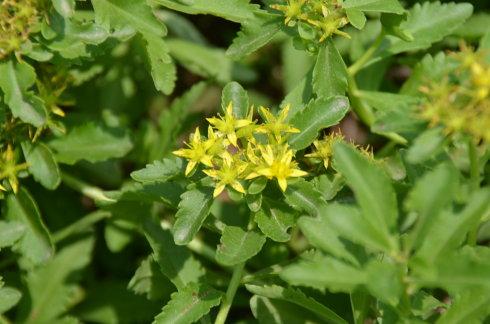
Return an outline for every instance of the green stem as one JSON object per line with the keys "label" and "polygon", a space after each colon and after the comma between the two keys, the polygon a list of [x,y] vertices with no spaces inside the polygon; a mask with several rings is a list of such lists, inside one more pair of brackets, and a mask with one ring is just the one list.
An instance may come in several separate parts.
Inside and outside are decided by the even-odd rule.
{"label": "green stem", "polygon": [[111,217],[111,213],[107,211],[103,211],[99,210],[89,214],[76,221],[70,225],[53,234],[52,237],[54,243],[57,243],[72,235],[72,234],[79,233],[85,230],[90,227],[94,224],[104,219]]}
{"label": "green stem", "polygon": [[[475,142],[472,138],[468,138],[468,151],[470,163],[470,180],[471,190],[474,191],[478,190],[479,186],[480,186],[479,161],[478,153]],[[480,223],[479,221],[470,231],[468,235],[468,244],[471,246],[477,246],[478,234]]]}
{"label": "green stem", "polygon": [[225,323],[234,298],[240,283],[243,273],[245,262],[235,265],[233,272],[231,280],[227,289],[226,294],[222,302],[217,316],[214,324],[223,324]]}
{"label": "green stem", "polygon": [[62,177],[63,182],[69,187],[96,201],[111,202],[115,202],[115,200],[110,198],[106,196],[103,190],[95,186],[93,186],[68,174],[63,172]]}
{"label": "green stem", "polygon": [[374,114],[370,106],[366,105],[364,101],[360,98],[358,94],[359,90],[358,89],[357,84],[353,75],[348,75],[348,92],[351,103],[352,108],[356,114],[365,125],[370,126],[374,123],[375,119]]}
{"label": "green stem", "polygon": [[381,44],[384,37],[384,34],[381,32],[370,47],[364,53],[361,57],[348,68],[348,72],[350,76],[355,76],[364,66],[371,58]]}

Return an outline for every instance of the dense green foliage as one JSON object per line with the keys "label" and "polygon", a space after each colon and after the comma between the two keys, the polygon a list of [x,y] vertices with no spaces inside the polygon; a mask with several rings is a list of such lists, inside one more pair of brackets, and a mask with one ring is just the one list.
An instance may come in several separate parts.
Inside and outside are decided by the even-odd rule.
{"label": "dense green foliage", "polygon": [[486,1],[461,2],[369,0],[0,0],[0,323],[356,323],[482,323],[490,319],[490,8]]}

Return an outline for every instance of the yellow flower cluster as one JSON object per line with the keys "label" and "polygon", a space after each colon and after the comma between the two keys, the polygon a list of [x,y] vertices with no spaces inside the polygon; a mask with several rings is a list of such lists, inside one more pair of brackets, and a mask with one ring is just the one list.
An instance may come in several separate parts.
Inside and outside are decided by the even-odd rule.
{"label": "yellow flower cluster", "polygon": [[253,118],[253,108],[251,108],[247,117],[242,119],[236,118],[233,112],[233,107],[230,102],[223,115],[206,119],[209,123],[207,137],[203,137],[198,127],[190,137],[186,147],[173,152],[177,156],[187,159],[188,163],[185,172],[186,176],[190,175],[199,163],[206,167],[203,172],[216,181],[214,196],[217,196],[228,186],[241,193],[247,193],[243,185],[246,181],[259,177],[264,177],[270,180],[276,179],[282,191],[286,191],[288,178],[306,176],[307,172],[300,170],[297,163],[294,159],[294,152],[287,143],[288,134],[300,132],[299,130],[286,123],[289,107],[287,106],[280,111],[278,115],[272,114],[268,108],[260,107],[260,112],[264,120],[263,124],[258,124]]}
{"label": "yellow flower cluster", "polygon": [[279,4],[271,5],[271,8],[282,11],[285,17],[285,23],[290,26],[294,26],[298,22],[306,23],[316,31],[319,37],[319,42],[323,41],[334,34],[336,34],[347,38],[351,38],[347,33],[340,30],[343,27],[349,23],[348,19],[342,6],[341,0],[286,0],[286,4],[282,5]]}
{"label": "yellow flower cluster", "polygon": [[18,51],[23,43],[28,39],[29,35],[32,31],[33,26],[37,21],[38,17],[38,13],[36,9],[36,2],[32,0],[3,0],[0,4],[0,60],[6,58],[10,53]]}
{"label": "yellow flower cluster", "polygon": [[462,52],[452,55],[457,61],[458,67],[452,72],[456,77],[448,73],[443,79],[426,86],[421,87],[420,91],[426,94],[427,100],[421,107],[419,114],[421,118],[428,121],[430,126],[443,126],[446,134],[467,134],[473,137],[478,141],[490,142],[490,66],[482,53],[477,53],[463,45]]}

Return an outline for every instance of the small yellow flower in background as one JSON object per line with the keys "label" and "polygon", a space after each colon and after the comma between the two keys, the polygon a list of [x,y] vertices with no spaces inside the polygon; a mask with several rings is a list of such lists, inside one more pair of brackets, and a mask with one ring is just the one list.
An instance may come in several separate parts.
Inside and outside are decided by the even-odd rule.
{"label": "small yellow flower in background", "polygon": [[209,176],[217,181],[213,196],[216,197],[224,190],[225,186],[229,185],[230,186],[237,191],[241,193],[245,193],[245,190],[242,185],[239,181],[242,177],[242,175],[247,166],[246,164],[236,158],[237,155],[232,156],[229,152],[224,152],[221,156],[222,162],[220,167],[215,169],[204,170],[203,172]]}
{"label": "small yellow flower in background", "polygon": [[293,152],[286,143],[279,146],[265,145],[260,145],[259,148],[263,162],[261,165],[258,165],[256,170],[248,175],[246,179],[252,179],[260,176],[264,176],[270,179],[276,178],[281,189],[284,192],[287,188],[287,179],[293,177],[299,177],[306,176],[307,172],[300,170],[297,164],[293,159]]}
{"label": "small yellow flower in background", "polygon": [[287,4],[285,5],[274,4],[270,6],[272,8],[276,10],[281,11],[284,13],[285,19],[285,24],[288,25],[290,21],[294,21],[299,19],[303,19],[307,16],[303,14],[302,13],[303,6],[307,0],[287,0]]}
{"label": "small yellow flower in background", "polygon": [[236,119],[233,115],[233,107],[231,101],[225,111],[225,115],[223,116],[219,115],[219,118],[215,117],[207,118],[207,121],[220,132],[224,134],[228,139],[232,145],[236,147],[238,146],[237,141],[237,137],[236,130],[240,128],[244,127],[253,123],[251,119]]}
{"label": "small yellow flower in background", "polygon": [[[14,151],[11,145],[7,145],[6,149],[2,153],[0,157],[0,180],[7,179],[14,193],[17,193],[19,185],[19,182],[17,178],[17,174],[21,171],[27,169],[28,165],[27,163],[23,163],[19,164],[16,163],[16,159]],[[0,184],[0,190],[6,191],[6,188]]]}
{"label": "small yellow flower in background", "polygon": [[289,112],[290,105],[286,105],[279,113],[277,117],[272,114],[268,108],[264,107],[260,107],[260,110],[265,120],[265,123],[257,127],[257,132],[272,135],[278,143],[281,143],[283,139],[282,137],[283,133],[298,133],[301,131],[285,122]]}
{"label": "small yellow flower in background", "polygon": [[197,127],[194,133],[189,136],[190,143],[185,144],[190,148],[182,149],[172,152],[176,155],[188,159],[188,164],[185,171],[186,177],[195,168],[198,163],[201,163],[209,167],[213,167],[213,163],[212,160],[213,156],[209,154],[208,150],[215,144],[215,139],[203,141],[200,134],[199,127]]}
{"label": "small yellow flower in background", "polygon": [[324,166],[327,170],[333,154],[333,146],[336,142],[341,141],[344,139],[343,135],[338,133],[332,133],[326,136],[321,140],[315,140],[313,143],[315,150],[311,153],[305,155],[305,157],[316,158],[322,160]]}

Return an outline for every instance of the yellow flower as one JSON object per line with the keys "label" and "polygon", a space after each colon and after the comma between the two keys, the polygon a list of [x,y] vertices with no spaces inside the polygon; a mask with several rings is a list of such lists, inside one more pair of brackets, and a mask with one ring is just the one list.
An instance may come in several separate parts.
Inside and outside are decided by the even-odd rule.
{"label": "yellow flower", "polygon": [[474,62],[471,66],[471,76],[473,85],[475,88],[475,95],[477,100],[484,100],[489,96],[490,92],[490,66],[485,67],[477,62]]}
{"label": "yellow flower", "polygon": [[[18,192],[19,182],[17,178],[17,172],[27,169],[28,163],[16,164],[16,160],[14,152],[11,146],[9,144],[6,149],[2,154],[0,158],[0,180],[7,179],[15,194]],[[0,190],[6,191],[6,188],[0,184]]]}
{"label": "yellow flower", "polygon": [[315,148],[315,151],[311,153],[305,155],[305,157],[316,158],[321,159],[326,170],[330,163],[333,153],[333,144],[339,141],[344,140],[342,134],[335,133],[331,133],[331,134],[327,136],[321,140],[314,140],[313,144]]}
{"label": "yellow flower", "polygon": [[285,24],[288,24],[291,20],[295,20],[304,18],[306,16],[302,14],[302,8],[306,1],[307,0],[287,0],[287,5],[282,5],[274,4],[270,6],[272,8],[283,12],[285,17]]}
{"label": "yellow flower", "polygon": [[188,164],[185,171],[187,177],[199,162],[209,167],[213,167],[212,158],[214,157],[208,152],[212,147],[216,145],[217,139],[211,129],[211,137],[204,141],[202,139],[200,134],[199,127],[197,127],[194,133],[189,136],[190,143],[184,143],[190,148],[184,149],[184,148],[173,152],[174,155],[188,159]]}
{"label": "yellow flower", "polygon": [[223,116],[219,115],[220,118],[213,117],[211,118],[207,118],[207,121],[217,130],[225,135],[233,146],[237,147],[237,137],[236,130],[243,127],[251,124],[252,122],[251,118],[249,119],[236,119],[233,115],[233,107],[231,101],[225,111],[225,115]]}
{"label": "yellow flower", "polygon": [[279,113],[277,117],[272,114],[268,108],[264,107],[260,107],[260,110],[264,119],[265,119],[265,123],[257,127],[257,132],[262,133],[270,134],[274,136],[275,140],[280,144],[282,140],[282,133],[298,133],[301,131],[296,128],[290,125],[285,122],[290,109],[290,105],[286,105]]}
{"label": "yellow flower", "polygon": [[287,178],[307,176],[307,172],[298,169],[296,162],[292,160],[293,156],[293,151],[289,149],[287,143],[280,146],[274,145],[261,145],[258,147],[264,162],[257,166],[256,171],[249,174],[245,179],[252,179],[260,176],[264,176],[270,179],[276,178],[281,189],[284,192],[287,188]]}
{"label": "yellow flower", "polygon": [[244,171],[247,166],[246,164],[234,158],[229,152],[225,151],[220,157],[222,158],[222,163],[219,169],[214,169],[204,170],[203,172],[209,176],[217,181],[213,196],[216,197],[224,190],[225,186],[229,185],[238,192],[245,193],[245,190],[239,181]]}

